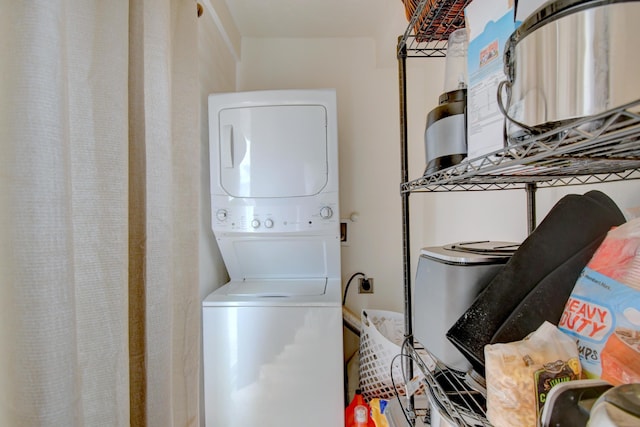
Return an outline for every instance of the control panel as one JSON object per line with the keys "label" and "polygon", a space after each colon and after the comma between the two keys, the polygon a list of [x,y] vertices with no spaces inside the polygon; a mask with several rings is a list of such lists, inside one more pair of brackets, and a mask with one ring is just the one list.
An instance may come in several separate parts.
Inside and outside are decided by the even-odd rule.
{"label": "control panel", "polygon": [[241,232],[255,232],[268,233],[305,231],[314,230],[328,230],[335,231],[339,230],[339,216],[337,203],[317,200],[313,203],[301,204],[295,207],[273,204],[256,206],[248,204],[244,204],[237,198],[236,201],[219,206],[212,216],[212,227],[214,231]]}

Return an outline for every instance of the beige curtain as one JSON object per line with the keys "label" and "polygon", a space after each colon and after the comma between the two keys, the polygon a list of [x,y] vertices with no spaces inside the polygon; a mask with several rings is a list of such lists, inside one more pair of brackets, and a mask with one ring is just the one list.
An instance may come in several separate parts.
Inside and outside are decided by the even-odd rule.
{"label": "beige curtain", "polygon": [[197,233],[198,220],[199,148],[196,3],[192,0],[68,0],[22,1],[0,0],[0,426],[198,426],[199,408],[200,305],[198,296]]}

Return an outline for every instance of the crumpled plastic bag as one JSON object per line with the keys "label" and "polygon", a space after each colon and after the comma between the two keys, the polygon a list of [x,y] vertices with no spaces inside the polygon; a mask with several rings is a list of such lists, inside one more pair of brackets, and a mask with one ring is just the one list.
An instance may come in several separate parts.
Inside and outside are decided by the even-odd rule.
{"label": "crumpled plastic bag", "polygon": [[553,386],[561,382],[580,379],[581,371],[577,346],[574,340],[562,332],[555,325],[545,321],[539,328],[523,340],[510,343],[491,344],[485,346],[486,379],[487,387],[487,418],[494,427],[534,427],[539,425],[540,416],[547,394]]}
{"label": "crumpled plastic bag", "polygon": [[609,232],[588,263],[587,267],[621,283],[640,290],[640,218],[636,218],[625,223]]}
{"label": "crumpled plastic bag", "polygon": [[640,218],[635,218],[613,229],[609,232],[592,257],[577,280],[566,304],[558,326],[564,332],[572,336],[577,341],[583,370],[588,378],[600,378],[614,385],[629,383],[640,382]]}

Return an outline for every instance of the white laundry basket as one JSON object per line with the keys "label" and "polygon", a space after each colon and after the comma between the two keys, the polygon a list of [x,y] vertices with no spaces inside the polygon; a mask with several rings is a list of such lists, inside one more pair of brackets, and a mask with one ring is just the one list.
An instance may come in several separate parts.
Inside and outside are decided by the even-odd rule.
{"label": "white laundry basket", "polygon": [[[405,381],[402,374],[403,357],[395,357],[401,353],[401,348],[404,337],[404,318],[402,313],[387,311],[366,309],[362,311],[361,319],[362,323],[359,354],[360,362],[360,389],[367,402],[374,398],[388,399],[397,395],[405,395]],[[391,368],[393,372],[393,382],[391,374]]]}

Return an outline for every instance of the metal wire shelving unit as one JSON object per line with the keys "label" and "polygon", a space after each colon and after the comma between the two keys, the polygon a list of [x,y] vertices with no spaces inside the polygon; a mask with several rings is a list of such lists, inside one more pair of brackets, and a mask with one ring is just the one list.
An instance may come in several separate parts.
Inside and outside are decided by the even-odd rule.
{"label": "metal wire shelving unit", "polygon": [[[516,139],[506,141],[503,148],[478,158],[468,159],[457,165],[410,180],[408,164],[406,58],[425,58],[446,57],[447,38],[456,29],[464,27],[464,9],[471,0],[404,0],[407,11],[411,13],[408,26],[404,34],[398,37],[397,52],[398,63],[401,158],[401,181],[404,289],[405,340],[413,343],[410,239],[409,196],[414,193],[524,189],[527,194],[527,220],[529,232],[535,228],[535,193],[538,188],[587,184],[640,179],[640,100],[593,116],[576,119],[552,130],[534,134],[524,132]],[[415,365],[425,374],[431,391],[446,407],[451,404],[431,375],[426,365],[412,357],[405,367],[411,379]],[[456,426],[468,424],[454,413],[451,420]],[[407,414],[416,418],[411,398],[407,407]]]}

